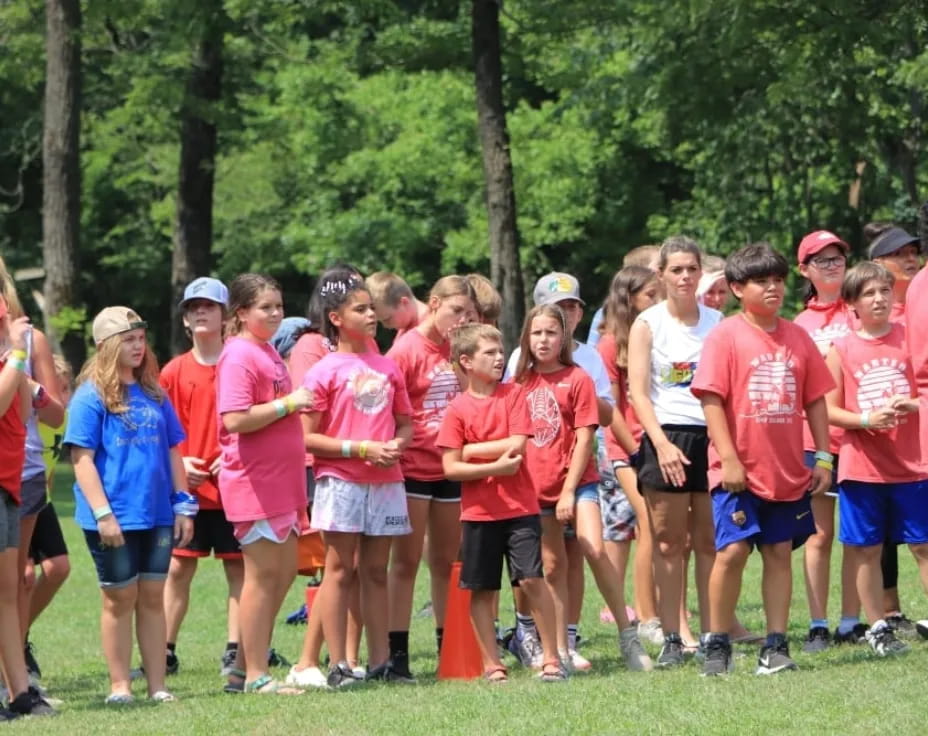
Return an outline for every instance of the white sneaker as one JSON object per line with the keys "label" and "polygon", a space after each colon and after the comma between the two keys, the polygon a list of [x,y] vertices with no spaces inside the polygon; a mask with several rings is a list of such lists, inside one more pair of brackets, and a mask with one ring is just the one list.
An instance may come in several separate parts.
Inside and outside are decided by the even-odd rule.
{"label": "white sneaker", "polygon": [[560,657],[567,667],[569,672],[588,672],[592,667],[591,662],[581,655],[574,649],[570,649],[566,652],[560,652]]}
{"label": "white sneaker", "polygon": [[928,639],[928,619],[924,619],[916,622],[915,624],[917,633],[924,639]]}
{"label": "white sneaker", "polygon": [[151,700],[159,703],[165,703],[174,702],[178,699],[173,694],[167,691],[163,690],[159,690],[152,694],[150,697]]}
{"label": "white sneaker", "polygon": [[631,626],[620,632],[619,639],[619,650],[626,664],[627,668],[631,671],[641,671],[648,672],[653,670],[653,662],[641,644],[636,626]]}
{"label": "white sneaker", "polygon": [[356,667],[352,667],[352,672],[355,677],[363,682],[366,678],[367,674],[367,670],[363,667],[359,666],[354,666]]}
{"label": "white sneaker", "polygon": [[661,626],[660,618],[653,618],[638,623],[637,628],[638,637],[641,642],[647,642],[656,646],[662,646],[664,642],[664,635]]}
{"label": "white sneaker", "polygon": [[327,688],[327,675],[321,671],[319,667],[308,667],[300,670],[293,665],[290,669],[285,681],[287,685],[303,687],[323,688]]}

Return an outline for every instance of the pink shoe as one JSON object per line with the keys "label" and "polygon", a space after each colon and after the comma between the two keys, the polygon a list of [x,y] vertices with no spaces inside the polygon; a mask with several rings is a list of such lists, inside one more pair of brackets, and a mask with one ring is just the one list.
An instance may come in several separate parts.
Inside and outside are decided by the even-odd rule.
{"label": "pink shoe", "polygon": [[599,618],[601,622],[606,623],[615,623],[615,619],[611,611],[608,607],[602,607]]}

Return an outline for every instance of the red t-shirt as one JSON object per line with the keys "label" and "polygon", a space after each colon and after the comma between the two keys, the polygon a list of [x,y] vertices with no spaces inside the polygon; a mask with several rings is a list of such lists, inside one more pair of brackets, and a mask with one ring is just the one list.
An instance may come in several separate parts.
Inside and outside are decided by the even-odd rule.
{"label": "red t-shirt", "polygon": [[[639,443],[643,432],[643,428],[638,419],[630,400],[627,376],[627,370],[619,367],[617,360],[617,347],[614,336],[610,334],[603,334],[596,346],[598,351],[604,362],[610,382],[617,387],[617,408],[622,415],[635,441]],[[608,460],[629,460],[628,454],[617,441],[611,431],[605,430],[604,434]]]}
{"label": "red t-shirt", "polygon": [[[491,396],[477,397],[465,392],[458,395],[447,408],[436,442],[440,448],[459,449],[465,445],[500,440],[515,435],[533,436],[532,426],[522,386],[508,383],[498,385]],[[539,513],[539,506],[531,476],[524,460],[515,476],[490,477],[462,482],[462,506],[461,519],[467,521],[496,521]]]}
{"label": "red t-shirt", "polygon": [[460,392],[459,382],[450,360],[450,346],[447,341],[439,345],[428,339],[415,328],[406,332],[396,340],[387,354],[397,365],[404,379],[412,408],[413,437],[410,445],[403,454],[401,464],[404,477],[424,481],[434,481],[444,478],[440,449],[435,444],[447,406]]}
{"label": "red t-shirt", "polygon": [[[914,375],[905,340],[905,328],[895,323],[890,332],[881,338],[865,339],[854,333],[835,341],[834,347],[841,360],[844,408],[856,413],[881,409],[893,395],[915,396]],[[840,452],[839,479],[883,483],[911,482],[928,478],[928,468],[922,460],[919,438],[919,413],[899,416],[897,427],[888,431],[846,430]]]}
{"label": "red t-shirt", "polygon": [[[779,319],[775,330],[769,333],[748,323],[741,313],[722,321],[707,337],[691,389],[697,397],[713,392],[722,398],[729,430],[739,459],[745,468],[748,489],[757,496],[771,501],[792,501],[802,497],[810,486],[811,472],[805,465],[801,430],[804,407],[821,398],[835,386],[821,354],[806,331],[787,320]],[[721,460],[714,444],[709,445],[709,489],[715,489],[721,485]]]}
{"label": "red t-shirt", "polygon": [[[9,408],[0,418],[0,487],[7,491],[18,505],[20,504],[21,476],[25,460],[26,427],[21,418],[19,392],[15,391],[13,395]],[[6,361],[0,359],[0,371],[5,366]]]}
{"label": "red t-shirt", "polygon": [[[908,332],[907,337],[908,348],[920,400],[920,428],[922,457],[928,462],[928,329],[913,329]],[[928,319],[928,266],[924,266],[910,283],[906,296],[906,310],[918,324],[920,319]]]}
{"label": "red t-shirt", "polygon": [[[533,435],[527,443],[525,462],[534,482],[539,502],[543,508],[557,505],[576,442],[576,429],[583,427],[599,428],[598,411],[594,384],[588,374],[579,367],[569,366],[551,373],[528,372],[523,387],[532,425]],[[599,474],[591,454],[577,487],[599,482]]]}
{"label": "red t-shirt", "polygon": [[[834,340],[846,336],[853,331],[856,320],[854,315],[842,299],[828,304],[820,304],[814,297],[808,304],[805,310],[796,316],[794,322],[807,331],[819,350],[822,356],[826,356]],[[839,453],[843,432],[841,428],[829,425],[830,451],[834,454]],[[803,422],[803,445],[805,450],[815,451],[815,443],[807,423]]]}
{"label": "red t-shirt", "polygon": [[[208,470],[220,453],[216,417],[216,366],[199,364],[191,351],[172,359],[163,367],[159,380],[173,406],[187,437],[180,443],[179,450],[183,456],[199,457],[204,460],[203,469]],[[210,476],[198,487],[194,489],[202,509],[222,509],[216,478]]]}

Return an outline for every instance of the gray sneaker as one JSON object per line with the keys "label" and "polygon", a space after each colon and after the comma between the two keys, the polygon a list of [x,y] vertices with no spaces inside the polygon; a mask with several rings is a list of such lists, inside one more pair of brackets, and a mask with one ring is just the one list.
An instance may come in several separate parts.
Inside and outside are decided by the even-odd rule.
{"label": "gray sneaker", "polygon": [[641,644],[637,631],[637,627],[631,626],[620,632],[619,639],[619,649],[629,671],[641,671],[648,672],[653,670],[653,662]]}
{"label": "gray sneaker", "polygon": [[883,624],[869,630],[866,635],[866,639],[874,653],[881,657],[893,656],[906,653],[910,651],[909,645],[897,638],[893,627],[884,622]]}
{"label": "gray sneaker", "polygon": [[790,670],[797,670],[799,666],[790,658],[788,643],[785,636],[780,635],[774,644],[764,644],[760,652],[756,674],[761,675],[768,675]]}
{"label": "gray sneaker", "polygon": [[667,669],[680,666],[684,663],[684,644],[679,634],[675,632],[665,635],[664,642],[656,663],[657,667]]}
{"label": "gray sneaker", "polygon": [[829,630],[825,627],[817,626],[810,629],[802,647],[802,652],[809,654],[819,653],[826,650],[830,645],[831,636]]}
{"label": "gray sneaker", "polygon": [[886,623],[893,628],[896,637],[902,639],[915,639],[918,637],[916,624],[903,614],[899,614],[885,617]]}
{"label": "gray sneaker", "polygon": [[717,676],[729,674],[734,671],[734,663],[731,644],[728,636],[717,634],[709,634],[704,642],[705,652],[700,676]]}
{"label": "gray sneaker", "polygon": [[543,651],[535,629],[526,629],[522,631],[521,637],[518,628],[513,634],[508,643],[508,651],[515,656],[523,667],[535,669],[540,669],[543,658]]}
{"label": "gray sneaker", "polygon": [[664,636],[659,618],[653,618],[638,623],[637,630],[638,636],[641,641],[658,646],[662,646],[664,642]]}

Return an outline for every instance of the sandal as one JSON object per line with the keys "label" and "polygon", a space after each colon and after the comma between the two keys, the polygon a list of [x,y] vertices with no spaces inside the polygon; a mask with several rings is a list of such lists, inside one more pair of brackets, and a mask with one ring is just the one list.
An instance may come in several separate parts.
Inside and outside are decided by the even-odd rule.
{"label": "sandal", "polygon": [[240,694],[244,692],[246,673],[240,669],[230,668],[227,676],[228,678],[226,683],[223,687],[223,692],[231,694]]}
{"label": "sandal", "polygon": [[558,659],[552,659],[544,663],[538,677],[543,682],[562,682],[568,679],[567,672]]}
{"label": "sandal", "polygon": [[484,671],[483,678],[488,682],[495,684],[502,684],[508,682],[508,671],[505,666],[499,665],[490,668]]}
{"label": "sandal", "polygon": [[252,694],[293,695],[300,695],[304,693],[304,690],[287,685],[275,679],[270,675],[266,674],[251,682],[246,682],[244,686],[244,692]]}

